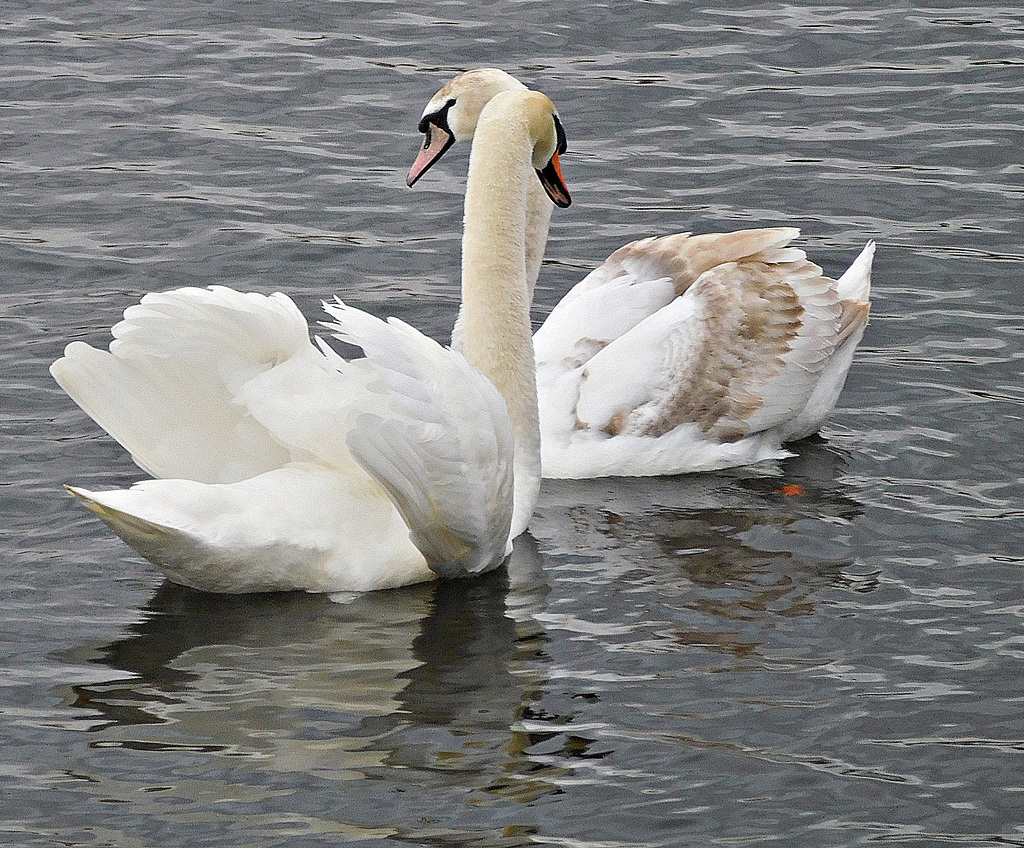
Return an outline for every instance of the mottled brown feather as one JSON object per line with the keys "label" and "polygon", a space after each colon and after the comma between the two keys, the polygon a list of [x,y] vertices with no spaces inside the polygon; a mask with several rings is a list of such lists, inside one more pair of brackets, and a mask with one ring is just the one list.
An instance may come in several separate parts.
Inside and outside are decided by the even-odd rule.
{"label": "mottled brown feather", "polygon": [[668,277],[672,279],[677,296],[681,294],[705,272],[723,263],[752,260],[762,253],[782,247],[795,237],[796,230],[789,228],[767,228],[698,235],[682,233],[656,238],[647,238],[632,242],[618,249],[609,256],[605,263],[610,272],[625,273],[643,269],[648,278]]}
{"label": "mottled brown feather", "polygon": [[844,300],[840,302],[841,307],[840,328],[836,346],[840,346],[850,335],[866,325],[869,317],[870,303],[851,300]]}
{"label": "mottled brown feather", "polygon": [[[792,264],[776,265],[758,261],[718,265],[702,276],[694,293],[704,300],[703,332],[705,341],[694,358],[679,365],[682,370],[673,374],[667,393],[654,410],[646,409],[642,415],[631,414],[629,422],[619,431],[654,437],[663,435],[683,423],[696,423],[707,436],[726,442],[740,440],[748,431],[747,421],[762,405],[761,387],[784,368],[783,358],[791,349],[791,343],[799,331],[804,310],[797,293],[785,279],[795,272]],[[798,265],[797,272],[813,273],[816,267],[807,262]]]}

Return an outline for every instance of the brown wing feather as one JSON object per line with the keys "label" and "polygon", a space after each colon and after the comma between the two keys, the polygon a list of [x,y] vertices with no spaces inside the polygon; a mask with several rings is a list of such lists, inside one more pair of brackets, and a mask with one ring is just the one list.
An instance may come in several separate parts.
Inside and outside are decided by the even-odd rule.
{"label": "brown wing feather", "polygon": [[840,328],[836,346],[839,347],[850,335],[866,326],[869,316],[870,304],[866,302],[847,300],[840,301],[841,309]]}
{"label": "brown wing feather", "polygon": [[[606,261],[609,280],[620,273],[632,273],[650,279],[669,277],[673,282],[678,297],[703,274],[713,268],[724,263],[759,260],[779,261],[775,255],[799,234],[795,228],[766,228],[697,235],[682,233],[656,238],[648,238],[632,242],[613,252]],[[804,259],[804,253],[793,247],[787,259]]]}
{"label": "brown wing feather", "polygon": [[682,423],[696,423],[706,435],[725,442],[737,440],[748,432],[747,419],[762,406],[761,387],[784,368],[783,359],[800,329],[804,310],[798,295],[785,279],[797,271],[816,272],[816,266],[804,261],[796,270],[792,265],[774,265],[759,261],[721,264],[702,275],[693,294],[704,301],[703,340],[695,356],[681,363],[656,411],[648,410],[636,419],[636,434],[658,437]]}

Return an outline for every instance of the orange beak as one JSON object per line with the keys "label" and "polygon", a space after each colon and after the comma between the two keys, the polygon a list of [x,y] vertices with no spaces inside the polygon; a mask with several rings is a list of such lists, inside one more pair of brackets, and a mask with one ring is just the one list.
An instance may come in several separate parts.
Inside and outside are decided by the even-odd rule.
{"label": "orange beak", "polygon": [[424,143],[412,166],[407,178],[407,185],[411,187],[455,142],[454,136],[434,124],[426,123]]}
{"label": "orange beak", "polygon": [[537,170],[541,183],[552,202],[561,208],[567,208],[571,203],[571,196],[565,183],[560,167],[559,154],[557,150],[545,168]]}

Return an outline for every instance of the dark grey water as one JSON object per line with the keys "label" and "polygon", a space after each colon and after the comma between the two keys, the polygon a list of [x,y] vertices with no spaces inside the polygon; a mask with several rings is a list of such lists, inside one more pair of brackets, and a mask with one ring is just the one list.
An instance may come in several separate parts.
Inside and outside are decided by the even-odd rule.
{"label": "dark grey water", "polygon": [[[1024,845],[1024,486],[1022,482],[1024,317],[1024,14],[1016,3],[610,3],[185,2],[13,1],[0,8],[0,516],[2,669],[0,677],[0,843],[23,846],[563,846],[575,848],[735,845]],[[50,381],[45,368],[72,338],[105,345],[110,324],[145,292],[187,284],[289,292],[313,321],[330,294],[445,337],[456,305],[464,151],[453,153],[412,191],[404,187],[422,104],[457,69],[496,63],[553,96],[571,140],[563,166],[576,203],[555,217],[536,316],[612,249],[640,235],[797,223],[814,258],[837,274],[869,237],[879,240],[872,321],[833,421],[791,461],[694,478],[549,484],[511,575],[365,596],[343,605],[310,595],[215,598],[173,587],[62,494],[59,484],[128,485],[140,472]]]}

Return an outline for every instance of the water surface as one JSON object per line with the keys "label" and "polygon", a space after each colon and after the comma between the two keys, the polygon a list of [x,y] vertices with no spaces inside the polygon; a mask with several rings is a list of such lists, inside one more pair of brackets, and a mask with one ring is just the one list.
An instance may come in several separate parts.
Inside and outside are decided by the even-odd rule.
{"label": "water surface", "polygon": [[[877,3],[476,3],[36,3],[0,9],[0,298],[2,638],[0,843],[21,846],[558,846],[612,848],[694,845],[1024,845],[1024,603],[1022,599],[1022,414],[1024,14],[1011,4]],[[209,283],[291,295],[314,323],[321,298],[336,294],[379,315],[398,315],[443,341],[454,318],[465,150],[455,150],[412,191],[404,186],[423,103],[457,70],[497,64],[550,94],[560,108],[571,145],[563,163],[575,204],[556,213],[534,314],[539,321],[571,284],[623,242],[647,235],[793,223],[824,270],[838,275],[868,239],[878,240],[872,320],[834,418],[790,460],[717,474],[654,480],[550,482],[507,571],[479,580],[361,596],[343,605],[318,596],[213,597],[172,586],[61,493],[61,483],[124,487],[141,473],[49,379],[45,368],[73,338],[104,345],[120,312],[148,291]]]}

